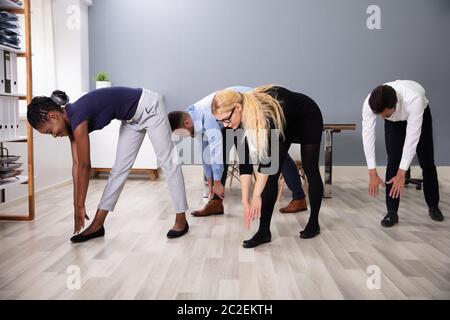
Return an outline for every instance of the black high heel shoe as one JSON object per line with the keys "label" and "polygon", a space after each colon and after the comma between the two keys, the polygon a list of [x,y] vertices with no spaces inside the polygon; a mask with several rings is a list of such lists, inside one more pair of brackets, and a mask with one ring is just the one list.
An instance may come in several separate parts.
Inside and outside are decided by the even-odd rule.
{"label": "black high heel shoe", "polygon": [[172,230],[172,229],[168,231],[167,236],[167,237],[171,239],[180,237],[187,233],[189,229],[189,226],[187,222],[184,229],[180,231]]}
{"label": "black high heel shoe", "polygon": [[94,232],[90,234],[85,235],[79,234],[74,236],[69,240],[74,243],[79,243],[87,241],[94,238],[103,237],[105,234],[105,230],[103,225],[101,228]]}

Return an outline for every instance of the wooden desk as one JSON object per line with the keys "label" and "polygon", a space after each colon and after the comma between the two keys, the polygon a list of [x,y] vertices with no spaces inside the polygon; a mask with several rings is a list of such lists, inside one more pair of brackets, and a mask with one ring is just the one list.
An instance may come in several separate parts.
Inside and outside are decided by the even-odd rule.
{"label": "wooden desk", "polygon": [[333,134],[338,133],[345,130],[356,130],[356,124],[324,124],[325,140],[324,146],[325,156],[325,171],[324,182],[325,180],[324,187],[324,198],[332,198],[332,160],[333,138]]}

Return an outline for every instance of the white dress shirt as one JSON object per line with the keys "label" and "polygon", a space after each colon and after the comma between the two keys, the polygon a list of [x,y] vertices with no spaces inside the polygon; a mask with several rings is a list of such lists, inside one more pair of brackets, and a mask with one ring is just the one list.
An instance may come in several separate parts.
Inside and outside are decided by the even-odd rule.
{"label": "white dress shirt", "polygon": [[[398,100],[394,113],[386,120],[395,122],[400,121],[407,121],[406,136],[402,153],[402,157],[399,168],[403,170],[408,170],[416,153],[417,145],[419,141],[421,133],[423,118],[423,114],[429,102],[425,94],[425,89],[417,82],[406,80],[397,80],[393,82],[385,83],[396,91]],[[376,114],[370,109],[369,102],[370,93],[364,103],[362,113],[362,135],[365,155],[367,163],[368,169],[372,169],[376,168],[375,146],[375,136]]]}

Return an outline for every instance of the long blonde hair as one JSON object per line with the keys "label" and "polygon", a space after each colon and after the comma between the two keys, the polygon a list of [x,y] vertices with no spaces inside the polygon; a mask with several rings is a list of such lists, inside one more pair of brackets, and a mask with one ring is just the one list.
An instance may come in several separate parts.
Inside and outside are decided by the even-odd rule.
{"label": "long blonde hair", "polygon": [[211,106],[213,115],[229,112],[234,108],[236,104],[241,104],[242,108],[242,122],[246,137],[251,151],[256,154],[258,160],[262,160],[268,157],[268,148],[269,144],[268,140],[270,127],[272,121],[280,136],[284,138],[284,130],[285,120],[284,113],[279,101],[266,92],[273,88],[273,85],[266,85],[254,89],[250,92],[242,93],[227,89],[218,92],[214,98]]}

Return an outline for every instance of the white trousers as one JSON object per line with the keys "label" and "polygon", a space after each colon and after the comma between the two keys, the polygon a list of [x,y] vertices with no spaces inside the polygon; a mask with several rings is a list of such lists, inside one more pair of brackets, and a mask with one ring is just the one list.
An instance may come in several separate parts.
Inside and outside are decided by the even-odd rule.
{"label": "white trousers", "polygon": [[175,158],[177,155],[174,144],[171,138],[172,134],[162,97],[158,94],[144,88],[135,114],[131,120],[122,122],[119,135],[115,162],[109,176],[108,181],[97,209],[113,211],[124,186],[130,170],[134,163],[146,133],[147,134],[153,146],[158,161],[166,177],[170,193],[177,214],[188,210],[184,179],[181,168]]}

